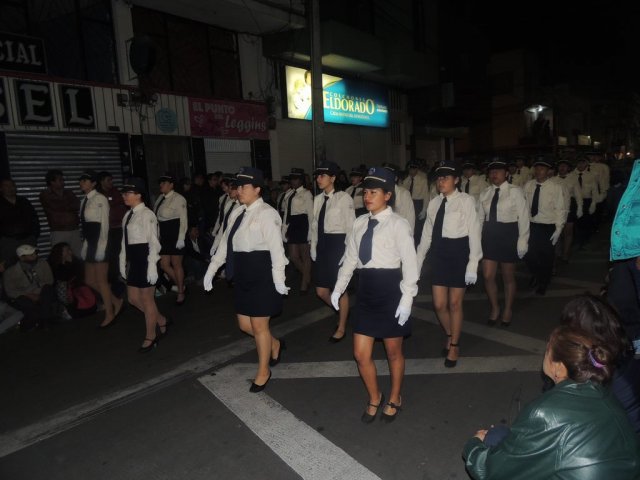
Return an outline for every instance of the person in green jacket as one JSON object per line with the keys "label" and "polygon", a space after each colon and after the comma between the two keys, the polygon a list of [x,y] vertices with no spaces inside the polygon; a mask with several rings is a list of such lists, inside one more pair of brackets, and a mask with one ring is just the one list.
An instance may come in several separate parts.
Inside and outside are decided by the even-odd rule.
{"label": "person in green jacket", "polygon": [[505,438],[494,447],[484,443],[488,430],[481,430],[464,445],[463,454],[467,470],[473,479],[492,480],[545,479],[552,480],[598,480],[602,479],[631,480],[640,478],[640,443],[620,405],[605,385],[610,379],[614,369],[614,357],[605,345],[597,345],[584,331],[568,326],[561,326],[552,331],[543,362],[543,372],[554,381],[555,386],[525,408],[518,416]]}

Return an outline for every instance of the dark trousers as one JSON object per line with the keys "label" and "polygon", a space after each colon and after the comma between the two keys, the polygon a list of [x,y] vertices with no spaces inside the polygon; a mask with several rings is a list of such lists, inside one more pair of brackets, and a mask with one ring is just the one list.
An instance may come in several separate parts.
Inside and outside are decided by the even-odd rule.
{"label": "dark trousers", "polygon": [[554,247],[551,241],[551,237],[555,230],[555,224],[541,224],[532,222],[530,225],[530,233],[528,254],[525,257],[525,262],[530,271],[537,281],[539,288],[544,290],[550,282],[552,274],[554,259]]}
{"label": "dark trousers", "polygon": [[622,325],[629,338],[632,340],[640,339],[640,272],[636,267],[636,258],[626,260],[622,260],[614,262],[610,274],[610,278],[607,293],[608,300],[614,308],[618,311]]}
{"label": "dark trousers", "polygon": [[415,215],[414,241],[416,248],[420,242],[425,220],[419,220],[418,217],[421,212],[423,208],[424,202],[423,200],[413,200]]}
{"label": "dark trousers", "polygon": [[121,249],[121,244],[123,231],[122,228],[110,228],[108,238],[107,256],[108,266],[108,280],[111,286],[112,293],[121,299],[126,289],[126,285],[120,280],[119,261],[119,257]]}
{"label": "dark trousers", "polygon": [[38,325],[47,326],[56,315],[56,297],[54,288],[50,285],[46,285],[42,287],[38,301],[36,302],[25,296],[21,296],[12,302],[14,307],[23,312],[24,317],[21,323],[22,330],[29,330]]}
{"label": "dark trousers", "polygon": [[594,222],[595,218],[593,214],[589,214],[589,210],[593,199],[583,199],[583,216],[576,221],[576,226],[575,239],[577,244],[581,247],[587,243],[591,237],[594,231]]}

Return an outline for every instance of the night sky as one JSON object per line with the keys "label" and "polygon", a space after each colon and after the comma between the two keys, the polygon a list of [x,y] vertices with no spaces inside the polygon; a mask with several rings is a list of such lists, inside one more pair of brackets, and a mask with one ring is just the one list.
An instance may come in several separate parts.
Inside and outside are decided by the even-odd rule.
{"label": "night sky", "polygon": [[640,7],[637,2],[601,1],[554,1],[542,0],[535,2],[524,2],[514,1],[506,5],[501,2],[470,2],[471,15],[478,30],[486,35],[494,52],[523,47],[538,52],[545,74],[543,80],[550,83],[566,81],[587,87],[620,86],[640,90],[638,55],[640,44]]}

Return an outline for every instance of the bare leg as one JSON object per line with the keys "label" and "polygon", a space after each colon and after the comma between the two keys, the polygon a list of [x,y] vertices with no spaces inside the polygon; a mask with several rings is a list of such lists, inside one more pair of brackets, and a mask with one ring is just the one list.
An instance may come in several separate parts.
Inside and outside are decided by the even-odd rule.
{"label": "bare leg", "polygon": [[288,244],[289,256],[291,261],[299,272],[302,273],[304,268],[300,254],[299,245],[295,244]]}
{"label": "bare leg", "polygon": [[514,263],[501,263],[501,269],[505,292],[505,305],[502,317],[502,322],[509,323],[512,317],[512,310],[516,295],[517,287],[515,276],[516,264]]}
{"label": "bare leg", "polygon": [[491,312],[489,318],[490,320],[497,321],[500,311],[498,300],[498,289],[496,281],[497,266],[497,262],[492,260],[483,259],[482,266],[485,288],[491,307]]}
{"label": "bare leg", "polygon": [[160,266],[163,272],[167,274],[172,281],[177,285],[176,275],[171,263],[171,255],[161,255],[160,260]]}
{"label": "bare leg", "polygon": [[[340,297],[339,306],[339,319],[338,324],[333,336],[338,339],[343,337],[346,331],[346,327],[349,311],[349,298],[346,292]],[[316,293],[318,297],[328,305],[333,308],[331,301],[331,289],[320,287],[316,287]]]}
{"label": "bare leg", "polygon": [[[449,288],[448,296],[449,298],[449,310],[451,330],[451,345],[457,345],[460,339],[463,317],[462,302],[466,289],[462,288]],[[459,347],[451,347],[447,356],[448,360],[457,360],[459,355]]]}
{"label": "bare leg", "polygon": [[154,295],[155,287],[154,286],[139,289],[142,308],[145,316],[146,332],[145,340],[142,345],[142,347],[146,347],[151,344],[156,337],[156,327],[158,324],[162,325],[166,325],[166,318],[160,314],[157,308]]}
{"label": "bare leg", "polygon": [[[399,406],[402,404],[401,391],[405,368],[405,360],[402,349],[403,337],[385,338],[384,343],[387,355],[391,380],[391,389],[389,401]],[[385,405],[384,412],[389,415],[394,415],[397,409]]]}
{"label": "bare leg", "polygon": [[[237,314],[238,323],[240,330],[249,335],[253,337],[254,335],[253,328],[251,322],[251,317],[244,315]],[[280,348],[280,340],[272,336],[271,337],[271,357],[275,359],[278,356]]]}
{"label": "bare leg", "polygon": [[266,383],[270,375],[269,362],[272,352],[272,342],[273,338],[269,328],[269,317],[250,317],[250,321],[256,345],[258,356],[258,370],[254,380],[255,385],[262,385]]}
{"label": "bare leg", "polygon": [[[365,385],[369,398],[369,403],[378,406],[381,396],[377,380],[377,372],[375,364],[372,357],[374,338],[355,333],[354,336],[354,355],[360,375]],[[377,411],[374,407],[368,406],[366,411],[370,415],[374,415]]]}
{"label": "bare leg", "polygon": [[302,264],[303,269],[302,272],[301,291],[307,291],[311,282],[311,268],[310,247],[311,246],[307,243],[299,245]]}
{"label": "bare leg", "polygon": [[178,296],[177,300],[180,301],[184,300],[184,280],[183,257],[182,255],[170,255],[170,261],[175,277],[175,282],[177,286],[178,290]]}
{"label": "bare leg", "polygon": [[451,342],[451,320],[448,305],[448,287],[434,285],[432,288],[433,304],[436,315],[443,329],[448,337],[446,347],[448,349]]}
{"label": "bare leg", "polygon": [[563,232],[563,251],[562,256],[563,260],[567,261],[569,260],[570,250],[573,242],[574,234],[574,223],[566,223]]}
{"label": "bare leg", "polygon": [[127,286],[127,296],[129,303],[137,309],[144,313],[140,295],[140,289],[131,286]]}

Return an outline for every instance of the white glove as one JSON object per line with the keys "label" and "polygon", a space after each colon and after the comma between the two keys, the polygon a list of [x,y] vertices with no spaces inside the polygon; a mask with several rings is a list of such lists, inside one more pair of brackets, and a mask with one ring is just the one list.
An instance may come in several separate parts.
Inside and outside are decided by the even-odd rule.
{"label": "white glove", "polygon": [[331,303],[335,310],[339,311],[339,301],[341,296],[340,292],[334,290],[331,295]]}
{"label": "white glove", "polygon": [[103,262],[105,259],[105,254],[103,253],[100,254],[96,253],[95,258],[96,262]]}
{"label": "white glove", "polygon": [[468,273],[465,273],[465,284],[468,285],[472,285],[476,283],[477,281],[477,273],[470,272],[466,272]]}
{"label": "white glove", "polygon": [[185,243],[184,239],[179,239],[176,244],[176,248],[179,249],[179,250],[184,248],[185,247]]}
{"label": "white glove", "polygon": [[155,285],[156,284],[158,280],[158,276],[157,265],[154,263],[149,263],[147,271],[147,282],[151,284],[151,285]]}
{"label": "white glove", "polygon": [[562,231],[561,229],[556,229],[554,233],[550,238],[551,241],[554,246],[556,245],[561,235]]}
{"label": "white glove", "polygon": [[402,305],[399,305],[395,313],[395,318],[399,319],[398,320],[398,325],[402,326],[407,322],[410,316],[411,310],[411,309],[406,307]]}
{"label": "white glove", "polygon": [[596,199],[593,199],[591,204],[589,208],[589,214],[593,215],[595,213],[596,209],[596,205],[597,205],[595,201],[594,200]]}
{"label": "white glove", "polygon": [[311,260],[315,262],[316,261],[317,255],[315,250],[311,249],[310,252],[310,256]]}
{"label": "white glove", "polygon": [[583,211],[581,207],[580,209],[578,209],[576,214],[577,218],[581,218],[583,215]]}
{"label": "white glove", "polygon": [[275,286],[276,291],[280,294],[283,295],[288,295],[290,288],[288,287],[283,283],[276,283]]}
{"label": "white glove", "polygon": [[212,268],[213,264],[214,263],[210,263],[206,273],[203,279],[203,285],[204,289],[208,292],[212,290],[213,286],[213,280],[215,273]]}
{"label": "white glove", "polygon": [[418,216],[418,220],[422,221],[423,219],[424,221],[427,215],[427,211],[425,210],[423,210]]}

